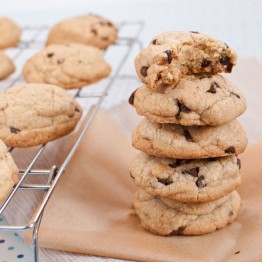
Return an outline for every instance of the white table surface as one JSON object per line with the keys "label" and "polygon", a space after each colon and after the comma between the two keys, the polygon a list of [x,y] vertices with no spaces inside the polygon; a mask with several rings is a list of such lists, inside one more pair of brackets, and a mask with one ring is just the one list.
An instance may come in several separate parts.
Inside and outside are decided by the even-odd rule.
{"label": "white table surface", "polygon": [[[51,25],[64,18],[89,12],[98,14],[107,17],[116,23],[125,20],[133,21],[142,20],[147,24],[140,38],[145,45],[151,40],[153,36],[165,31],[172,30],[190,30],[204,32],[224,41],[234,48],[238,53],[239,57],[253,57],[262,62],[262,1],[257,0],[233,0],[229,1],[225,0],[173,0],[152,1],[146,0],[133,0],[123,1],[113,0],[107,1],[105,0],[87,1],[78,0],[70,1],[60,0],[56,1],[52,0],[39,1],[33,0],[0,0],[0,16],[7,16],[12,18],[17,21],[20,25]],[[56,261],[72,261],[76,262],[89,261],[116,261],[113,259],[108,259],[82,255],[78,255],[46,250],[41,250],[41,261],[55,262]],[[127,98],[131,88],[127,88],[126,91],[122,91],[121,98],[116,101],[118,103]],[[133,64],[131,61],[127,66],[127,70],[134,72]],[[107,109],[115,104],[114,99],[110,100]]]}

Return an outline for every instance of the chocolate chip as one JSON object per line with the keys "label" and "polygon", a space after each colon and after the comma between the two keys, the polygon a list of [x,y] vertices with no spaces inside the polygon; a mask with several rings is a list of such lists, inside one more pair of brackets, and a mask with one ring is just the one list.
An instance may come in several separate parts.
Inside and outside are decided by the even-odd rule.
{"label": "chocolate chip", "polygon": [[75,109],[75,112],[80,112],[79,108],[77,106]]}
{"label": "chocolate chip", "polygon": [[66,60],[62,58],[57,60],[57,64],[61,64]]}
{"label": "chocolate chip", "polygon": [[237,160],[237,164],[239,168],[240,170],[241,168],[241,161],[238,157]]}
{"label": "chocolate chip", "polygon": [[233,211],[230,211],[228,215],[229,217],[233,216],[234,212],[233,214]]}
{"label": "chocolate chip", "polygon": [[198,188],[202,188],[206,186],[204,179],[205,181],[205,177],[202,175],[199,177],[198,178],[196,181],[196,184]]}
{"label": "chocolate chip", "polygon": [[188,31],[191,33],[199,34],[199,32],[197,31]]}
{"label": "chocolate chip", "polygon": [[140,71],[141,75],[145,77],[147,76],[147,73],[148,67],[144,66],[143,65]]}
{"label": "chocolate chip", "polygon": [[104,36],[100,38],[102,39],[100,40],[107,41],[109,40],[109,37]]}
{"label": "chocolate chip", "polygon": [[54,53],[48,53],[47,56],[49,58],[53,57]]}
{"label": "chocolate chip", "polygon": [[213,94],[216,93],[216,90],[213,84],[211,84],[210,89],[206,91]]}
{"label": "chocolate chip", "polygon": [[230,62],[230,57],[228,56],[224,56],[220,58],[219,62],[223,65],[228,65]]}
{"label": "chocolate chip", "polygon": [[18,134],[20,131],[21,133],[21,130],[13,127],[10,127],[10,129],[11,133]]}
{"label": "chocolate chip", "polygon": [[201,67],[205,68],[206,67],[210,65],[211,63],[211,61],[205,58],[205,59],[202,60]]}
{"label": "chocolate chip", "polygon": [[235,254],[235,255],[240,253],[240,251],[236,251]]}
{"label": "chocolate chip", "polygon": [[229,48],[228,44],[224,42],[225,45],[227,49]]}
{"label": "chocolate chip", "polygon": [[169,236],[180,235],[182,234],[186,227],[187,226],[180,226],[175,230],[173,230],[170,234],[169,232]]}
{"label": "chocolate chip", "polygon": [[232,72],[233,64],[231,63],[229,63],[226,68],[226,72],[231,73]]}
{"label": "chocolate chip", "polygon": [[157,45],[157,39],[154,39],[152,42],[153,45]]}
{"label": "chocolate chip", "polygon": [[225,150],[225,153],[231,154],[235,153],[235,148],[232,146],[230,147]]}
{"label": "chocolate chip", "polygon": [[180,113],[182,112],[187,113],[191,111],[190,108],[188,108],[185,104],[181,103],[178,99],[176,100],[179,110],[176,116],[177,119],[180,119]]}
{"label": "chocolate chip", "polygon": [[98,34],[96,29],[91,29],[91,32],[95,35],[97,35]]}
{"label": "chocolate chip", "polygon": [[130,176],[132,179],[136,179],[135,178],[130,171]]}
{"label": "chocolate chip", "polygon": [[240,97],[237,93],[231,92],[231,94],[236,96],[236,97],[240,99]]}
{"label": "chocolate chip", "polygon": [[134,105],[135,92],[138,90],[134,90],[136,91],[133,91],[128,100],[128,101],[130,105]]}
{"label": "chocolate chip", "polygon": [[112,27],[113,25],[109,20],[108,22],[107,20],[106,25]]}
{"label": "chocolate chip", "polygon": [[170,64],[172,60],[172,51],[170,50],[166,50],[165,52],[167,55],[167,63]]}
{"label": "chocolate chip", "polygon": [[165,179],[163,178],[159,178],[157,177],[158,182],[159,182],[165,185],[169,185],[173,183],[173,182],[168,179],[170,178]]}
{"label": "chocolate chip", "polygon": [[187,141],[192,142],[194,142],[193,138],[189,131],[185,128],[184,127],[183,132],[185,137]]}
{"label": "chocolate chip", "polygon": [[198,177],[199,169],[199,167],[194,167],[196,168],[193,168],[183,171],[183,174],[188,174],[194,177]]}
{"label": "chocolate chip", "polygon": [[169,167],[174,168],[178,167],[183,161],[182,159],[178,159],[173,162],[169,164]]}

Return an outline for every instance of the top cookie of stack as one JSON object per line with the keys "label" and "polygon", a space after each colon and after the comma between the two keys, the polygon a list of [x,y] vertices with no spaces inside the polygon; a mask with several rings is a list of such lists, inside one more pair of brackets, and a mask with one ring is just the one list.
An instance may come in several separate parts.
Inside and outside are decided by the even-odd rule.
{"label": "top cookie of stack", "polygon": [[133,104],[139,114],[145,116],[154,123],[174,123],[186,126],[199,125],[219,125],[228,122],[242,114],[246,108],[246,102],[244,97],[240,91],[231,83],[221,75],[217,74],[223,72],[230,73],[233,67],[236,63],[236,53],[226,44],[210,37],[196,32],[166,32],[154,38],[148,46],[139,53],[135,60],[135,65],[138,76],[146,86],[141,87],[134,92],[130,99],[130,103]]}

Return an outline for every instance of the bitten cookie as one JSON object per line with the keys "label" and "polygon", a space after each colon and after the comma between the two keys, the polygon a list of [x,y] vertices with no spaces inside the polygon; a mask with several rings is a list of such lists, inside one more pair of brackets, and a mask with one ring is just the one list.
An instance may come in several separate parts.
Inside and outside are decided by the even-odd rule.
{"label": "bitten cookie", "polygon": [[0,49],[5,49],[7,48],[16,46],[20,40],[21,30],[17,24],[15,22],[8,18],[0,18],[0,36],[1,34],[0,41]]}
{"label": "bitten cookie", "polygon": [[184,127],[180,125],[172,124],[154,124],[144,118],[134,129],[132,135],[132,143],[134,147],[148,154],[161,157],[166,157],[184,159],[207,158],[217,157],[235,154],[237,155],[243,152],[247,145],[247,138],[245,133],[240,124],[236,119],[222,125],[213,127],[211,126],[200,126]]}
{"label": "bitten cookie", "polygon": [[215,75],[208,78],[201,78],[193,76],[187,76],[181,79],[177,85],[178,86],[171,85],[166,88],[162,93],[153,91],[145,86],[138,88],[131,96],[129,100],[134,106],[136,109],[137,113],[144,116],[154,123],[174,123],[186,126],[199,125],[220,125],[234,119],[243,113],[246,109],[246,103],[244,95],[233,85],[221,75]]}
{"label": "bitten cookie", "polygon": [[15,71],[15,67],[13,63],[8,56],[4,54],[4,53],[0,51],[0,80],[7,78],[7,77]]}
{"label": "bitten cookie", "polygon": [[82,114],[82,110],[79,104],[64,90],[56,86],[41,84],[23,84],[25,85],[9,88],[3,93],[0,94],[0,137],[9,147],[28,147],[43,144],[69,134],[76,126]]}
{"label": "bitten cookie", "polygon": [[79,88],[83,87],[92,83],[94,83],[108,76],[111,72],[111,68],[108,63],[104,59],[100,50],[94,47],[77,44],[68,44],[66,45],[50,45],[29,59],[25,65],[23,70],[23,74],[26,81],[32,83],[44,83],[57,85],[66,89]]}
{"label": "bitten cookie", "polygon": [[0,141],[0,191],[0,204],[4,201],[7,196],[12,189],[15,184],[17,184],[18,180],[18,173],[19,171],[11,155],[8,151],[6,146],[5,145],[1,139]]}
{"label": "bitten cookie", "polygon": [[110,45],[116,41],[117,37],[117,30],[115,26],[108,19],[95,15],[89,14],[75,17],[64,20],[59,23],[52,28],[49,34],[46,45],[55,44],[80,43],[82,44],[94,46],[100,49],[106,49]]}
{"label": "bitten cookie", "polygon": [[138,215],[144,228],[156,234],[165,236],[180,235],[203,235],[224,227],[235,220],[240,206],[240,197],[236,191],[235,191],[224,197],[215,201],[203,203],[184,203],[162,198],[157,198],[141,190],[136,193],[133,204],[134,208],[134,212]]}
{"label": "bitten cookie", "polygon": [[240,185],[241,179],[240,171],[241,161],[235,156],[229,156],[218,158],[214,158],[187,160],[164,158],[155,157],[142,153],[140,153],[133,159],[130,170],[130,175],[138,186],[153,195],[160,196],[183,202],[203,202],[212,201],[223,197],[234,190]]}
{"label": "bitten cookie", "polygon": [[236,53],[225,43],[212,38],[206,35],[201,34],[197,32],[182,32],[176,31],[174,32],[166,32],[155,37],[148,46],[139,53],[135,60],[135,68],[140,79],[150,88],[154,90],[160,90],[167,85],[174,84],[175,86],[184,75],[202,74],[216,74],[222,72],[231,72],[232,68],[236,63]]}

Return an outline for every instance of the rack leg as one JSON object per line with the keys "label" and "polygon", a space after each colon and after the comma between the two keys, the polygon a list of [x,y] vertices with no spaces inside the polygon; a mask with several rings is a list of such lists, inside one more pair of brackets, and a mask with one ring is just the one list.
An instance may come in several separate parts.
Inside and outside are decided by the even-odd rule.
{"label": "rack leg", "polygon": [[39,251],[38,240],[38,236],[39,228],[41,223],[42,217],[42,215],[41,215],[38,220],[35,224],[33,231],[33,241],[32,239],[33,243],[34,255],[34,260],[35,262],[39,262]]}

